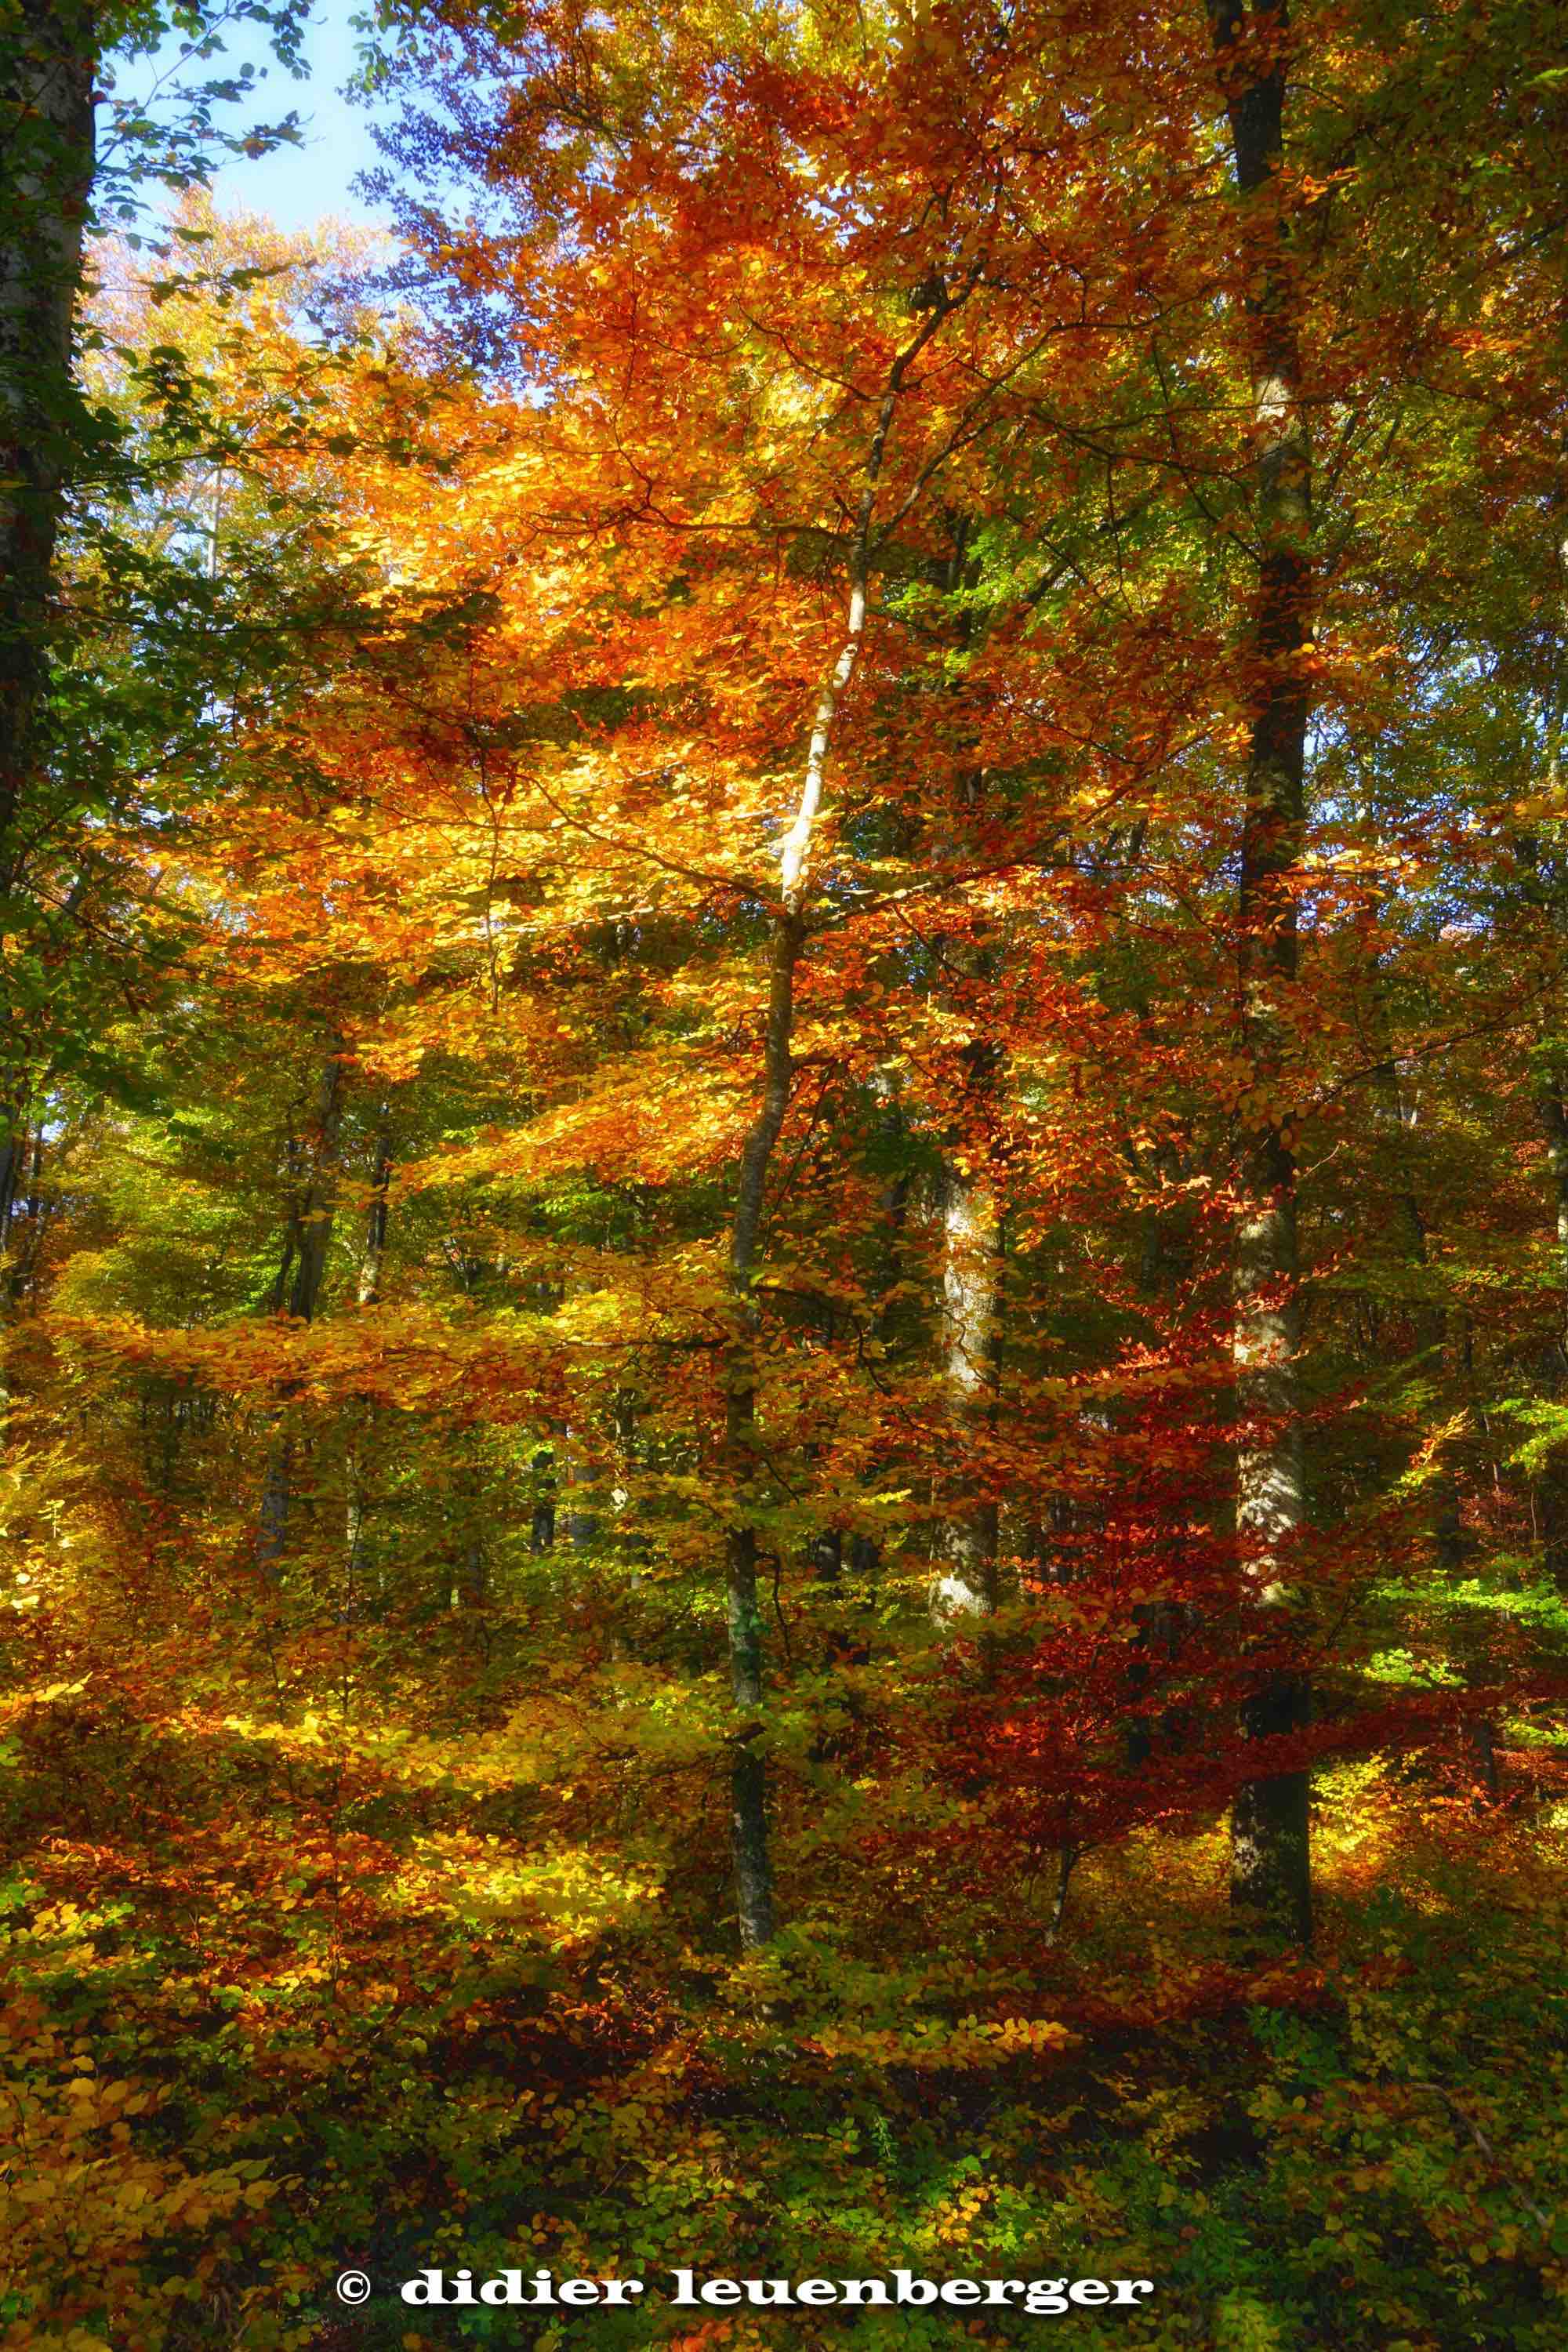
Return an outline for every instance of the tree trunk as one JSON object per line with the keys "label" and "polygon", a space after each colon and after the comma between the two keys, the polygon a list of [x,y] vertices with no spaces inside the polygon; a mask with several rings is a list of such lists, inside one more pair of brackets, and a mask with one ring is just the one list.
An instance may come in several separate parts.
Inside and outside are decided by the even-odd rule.
{"label": "tree trunk", "polygon": [[1552,1183],[1559,1278],[1563,1296],[1556,1341],[1568,1366],[1568,1070],[1554,1067],[1537,1097],[1539,1115],[1547,1143]]}
{"label": "tree trunk", "polygon": [[[753,1718],[763,1698],[763,1648],[757,1593],[757,1529],[744,1512],[754,1471],[756,1351],[761,1320],[752,1286],[759,1251],[767,1170],[787,1110],[792,1074],[793,994],[795,967],[804,937],[804,919],[787,901],[775,925],[764,1047],[764,1083],[762,1107],[745,1142],[729,1252],[734,1321],[725,1360],[725,1458],[738,1508],[725,1538],[726,1615],[732,1701],[741,1717]],[[766,1819],[766,1765],[757,1743],[762,1726],[744,1719],[731,1739],[731,1850],[742,1948],[756,1949],[773,1939],[774,1914]],[[853,656],[863,621],[864,593],[860,588],[847,650]],[[809,819],[795,860],[795,888],[809,836]],[[812,748],[825,760],[827,739],[819,725]],[[846,685],[853,667],[853,657],[838,666]]]}
{"label": "tree trunk", "polygon": [[807,1558],[813,1581],[832,1591],[837,1591],[841,1580],[843,1565],[843,1532],[835,1527],[817,1530],[807,1547]]}
{"label": "tree trunk", "polygon": [[939,1624],[958,1629],[994,1614],[997,1600],[997,1504],[978,1488],[973,1460],[976,1441],[994,1421],[999,1323],[1001,1257],[1000,1218],[994,1190],[984,1177],[950,1165],[943,1185],[942,1347],[946,1403],[961,1487],[950,1494],[939,1530],[939,1565],[930,1598],[932,1616]]}
{"label": "tree trunk", "polygon": [[[1548,1151],[1556,1243],[1556,1261],[1561,1299],[1554,1339],[1555,1366],[1546,1374],[1551,1390],[1560,1393],[1568,1376],[1568,1060],[1553,1024],[1542,1043],[1543,1068],[1535,1100]],[[1568,714],[1568,540],[1558,522],[1555,542],[1559,623],[1555,677],[1545,711],[1547,793],[1550,804],[1559,804],[1563,780],[1564,728]],[[1531,893],[1544,908],[1560,946],[1568,933],[1568,909],[1559,867],[1554,873],[1538,837],[1528,834],[1518,844],[1521,863],[1535,882]],[[1568,1503],[1560,1476],[1547,1482],[1545,1493],[1545,1559],[1548,1570],[1561,1581],[1568,1578]]]}
{"label": "tree trunk", "polygon": [[[370,1201],[356,1285],[357,1302],[362,1309],[379,1305],[388,1225],[388,1197],[393,1148],[384,1108],[375,1140]],[[360,1578],[363,1561],[366,1496],[359,1447],[351,1440],[346,1468],[345,1574],[347,1590],[344,1615],[352,1621],[358,1611]],[[374,1417],[374,1407],[367,1407],[367,1413]]]}
{"label": "tree trunk", "polygon": [[384,1114],[376,1134],[370,1200],[356,1286],[357,1302],[362,1307],[379,1304],[388,1226],[388,1201],[392,1160],[392,1142]]}
{"label": "tree trunk", "polygon": [[610,1553],[626,1568],[625,1580],[617,1587],[614,1614],[606,1633],[606,1655],[621,1661],[635,1658],[637,1653],[636,1610],[644,1587],[644,1568],[650,1553],[647,1536],[638,1523],[637,1491],[644,1448],[639,1433],[639,1399],[635,1390],[622,1389],[613,1399],[614,1461],[610,1491]]}
{"label": "tree trunk", "polygon": [[[293,1265],[286,1311],[289,1321],[311,1322],[317,1310],[331,1234],[342,1113],[342,1062],[335,1052],[325,1065],[307,1158],[308,1172],[304,1185],[291,1205],[284,1268]],[[258,1518],[255,1556],[258,1568],[269,1584],[277,1584],[286,1547],[292,1486],[293,1439],[285,1421],[288,1392],[286,1388],[273,1426]],[[279,1288],[284,1286],[285,1273],[280,1272]]]}
{"label": "tree trunk", "polygon": [[550,1514],[550,1539],[552,1547],[563,1530],[569,1548],[579,1552],[592,1549],[599,1541],[600,1523],[598,1512],[582,1507],[581,1496],[594,1495],[595,1483],[582,1450],[582,1427],[564,1420],[551,1423],[554,1440],[554,1475]]}
{"label": "tree trunk", "polygon": [[[868,448],[848,563],[849,589],[844,635],[837,659],[819,693],[795,819],[780,847],[780,896],[773,910],[761,1105],[744,1142],[728,1250],[732,1326],[725,1360],[725,1465],[736,1506],[725,1542],[726,1602],[732,1699],[742,1717],[753,1717],[762,1701],[763,1648],[757,1594],[757,1540],[749,1498],[755,1470],[756,1360],[761,1321],[752,1285],[760,1257],[765,1187],[773,1151],[786,1116],[793,1077],[794,989],[806,935],[806,866],[825,786],[837,716],[859,659],[867,610],[873,512],[886,446],[908,369],[944,320],[967,298],[973,278],[957,298],[942,293],[891,367]],[[757,1723],[743,1721],[731,1741],[731,1832],[741,1941],[747,1950],[768,1943],[775,1928],[766,1820],[766,1773]]]}
{"label": "tree trunk", "polygon": [[[1557,1276],[1562,1294],[1552,1349],[1545,1365],[1545,1383],[1551,1392],[1561,1394],[1568,1373],[1568,1066],[1553,1061],[1537,1094],[1537,1109],[1547,1145],[1556,1241]],[[1543,1484],[1544,1560],[1548,1572],[1561,1583],[1568,1581],[1568,1482],[1554,1469]]]}
{"label": "tree trunk", "polygon": [[4,1256],[9,1248],[11,1222],[26,1160],[26,1129],[16,1111],[8,1108],[0,1111],[0,1256]]}
{"label": "tree trunk", "polygon": [[550,1449],[541,1448],[533,1455],[531,1465],[536,1489],[531,1509],[530,1545],[531,1553],[537,1558],[547,1554],[553,1549],[555,1535],[555,1475],[553,1457]]}
{"label": "tree trunk", "polygon": [[[1371,1076],[1374,1111],[1384,1134],[1388,1171],[1403,1259],[1409,1269],[1424,1269],[1430,1264],[1427,1227],[1411,1165],[1411,1118],[1401,1087],[1399,1060],[1394,1045],[1381,965],[1373,959],[1368,974],[1372,1045],[1378,1056]],[[1446,1569],[1457,1569],[1463,1556],[1458,1486],[1451,1471],[1442,1467],[1433,1480],[1431,1540],[1437,1564]],[[1423,1373],[1437,1382],[1442,1377],[1447,1322],[1441,1303],[1419,1294],[1411,1307],[1414,1335]]]}
{"label": "tree trunk", "polygon": [[[1241,1433],[1237,1465],[1237,1523],[1249,1639],[1263,1649],[1293,1647],[1304,1609],[1295,1559],[1308,1522],[1299,1388],[1300,1312],[1294,1129],[1285,1097],[1291,1080],[1291,1009],[1299,972],[1295,884],[1304,845],[1308,682],[1300,660],[1311,627],[1311,457],[1301,393],[1291,254],[1272,184],[1282,157],[1288,11],[1283,0],[1208,0],[1212,36],[1230,128],[1252,289],[1247,299],[1254,443],[1252,513],[1259,571],[1245,680],[1251,715],[1241,847],[1239,971],[1242,1046],[1248,1067],[1235,1171],[1238,1201],[1233,1262],[1233,1357]],[[1275,1933],[1307,1942],[1311,1926],[1308,1773],[1298,1769],[1265,1772],[1242,1786],[1232,1811],[1232,1905]],[[1271,1668],[1242,1714],[1248,1738],[1289,1737],[1307,1724],[1310,1692],[1304,1674],[1284,1664]]]}
{"label": "tree trunk", "polygon": [[73,318],[81,278],[84,229],[95,161],[92,91],[98,66],[98,11],[68,0],[21,0],[8,19],[0,62],[0,106],[5,127],[0,155],[0,890],[13,887],[21,857],[16,820],[37,761],[37,720],[45,686],[53,563],[79,399],[72,374]]}
{"label": "tree trunk", "polygon": [[333,1223],[342,1110],[342,1074],[341,1058],[335,1054],[325,1066],[310,1142],[308,1181],[295,1213],[295,1271],[288,1308],[291,1319],[312,1321],[321,1294]]}
{"label": "tree trunk", "polygon": [[474,1431],[459,1441],[459,1465],[456,1475],[454,1494],[457,1542],[457,1559],[448,1595],[450,1608],[456,1612],[481,1609],[489,1598],[489,1576],[483,1507],[483,1482],[479,1454],[479,1433]]}

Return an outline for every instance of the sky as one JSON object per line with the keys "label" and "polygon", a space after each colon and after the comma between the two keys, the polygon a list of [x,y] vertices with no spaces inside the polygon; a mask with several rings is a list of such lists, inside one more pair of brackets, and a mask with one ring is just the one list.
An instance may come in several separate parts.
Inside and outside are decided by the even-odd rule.
{"label": "sky", "polygon": [[[259,159],[226,158],[212,184],[220,209],[265,214],[281,229],[301,229],[328,215],[352,223],[389,226],[388,208],[368,203],[351,188],[355,174],[374,167],[380,161],[371,135],[370,114],[363,102],[349,103],[341,88],[355,68],[357,37],[351,22],[363,0],[321,0],[301,44],[309,78],[297,81],[268,55],[264,34],[244,26],[228,38],[225,59],[184,68],[187,82],[216,77],[249,59],[265,77],[249,106],[228,109],[225,127],[240,134],[255,121],[279,119],[294,110],[301,116],[304,147],[285,147]],[[143,92],[178,63],[179,42],[174,38],[148,58],[119,68],[116,83],[121,95]]]}

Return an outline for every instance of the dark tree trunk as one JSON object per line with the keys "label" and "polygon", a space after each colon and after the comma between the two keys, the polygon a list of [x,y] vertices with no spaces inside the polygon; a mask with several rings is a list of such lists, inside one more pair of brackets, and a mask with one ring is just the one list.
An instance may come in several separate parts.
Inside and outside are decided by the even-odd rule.
{"label": "dark tree trunk", "polygon": [[[287,1315],[293,1321],[311,1322],[318,1309],[331,1233],[339,1156],[342,1096],[342,1061],[335,1051],[323,1069],[316,1118],[302,1157],[306,1178],[290,1206],[289,1234],[277,1288],[287,1289]],[[280,1414],[275,1416],[258,1517],[255,1559],[262,1576],[271,1584],[279,1579],[287,1545],[295,1443]],[[292,1282],[286,1281],[291,1265]]]}
{"label": "dark tree trunk", "polygon": [[20,0],[0,34],[0,107],[5,127],[0,147],[0,889],[13,887],[20,861],[19,819],[37,762],[38,713],[46,682],[53,566],[64,491],[79,427],[79,404],[72,372],[73,319],[81,280],[84,228],[95,161],[92,93],[99,60],[98,10],[69,0]]}

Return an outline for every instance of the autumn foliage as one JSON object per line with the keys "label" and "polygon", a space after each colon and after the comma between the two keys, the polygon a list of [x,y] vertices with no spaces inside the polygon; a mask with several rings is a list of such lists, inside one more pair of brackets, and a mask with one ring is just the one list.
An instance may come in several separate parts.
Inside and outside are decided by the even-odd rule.
{"label": "autumn foliage", "polygon": [[0,2347],[54,2352],[529,2344],[1013,2344],[1044,2323],[1020,2313],[411,2313],[395,2288],[426,2264],[586,2275],[1144,2275],[1145,2307],[1068,2319],[1080,2342],[1260,2352],[1553,2346],[1567,2290],[1562,1861],[1568,1822],[1568,1125],[1563,76],[1550,9],[1242,6],[439,6],[386,0],[376,70],[397,236],[289,236],[185,195],[160,257],[100,234],[81,300],[48,631],[6,723],[27,760],[5,844],[0,1777]]}

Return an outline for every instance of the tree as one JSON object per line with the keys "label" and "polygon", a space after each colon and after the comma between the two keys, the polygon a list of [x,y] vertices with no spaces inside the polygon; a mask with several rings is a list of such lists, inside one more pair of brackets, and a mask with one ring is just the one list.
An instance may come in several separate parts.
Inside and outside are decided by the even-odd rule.
{"label": "tree", "polygon": [[[1242,1045],[1247,1060],[1235,1266],[1235,1353],[1242,1435],[1238,1455],[1237,1517],[1247,1583],[1263,1612],[1286,1622],[1300,1604],[1299,1555],[1307,1516],[1297,1360],[1300,1343],[1295,1155],[1289,1102],[1291,1026],[1301,1017],[1292,1000],[1298,978],[1297,898],[1305,834],[1305,755],[1310,704],[1304,667],[1311,634],[1311,447],[1304,409],[1299,322],[1281,178],[1289,18],[1282,3],[1251,12],[1221,5],[1210,16],[1244,215],[1250,287],[1247,306],[1256,488],[1251,507],[1259,572],[1244,689],[1250,715],[1238,904]],[[1234,1811],[1233,1899],[1310,1938],[1309,1780],[1304,1770],[1284,1769],[1246,1784]],[[1246,1716],[1251,1736],[1287,1739],[1306,1722],[1308,1685],[1288,1664],[1273,1672]]]}

